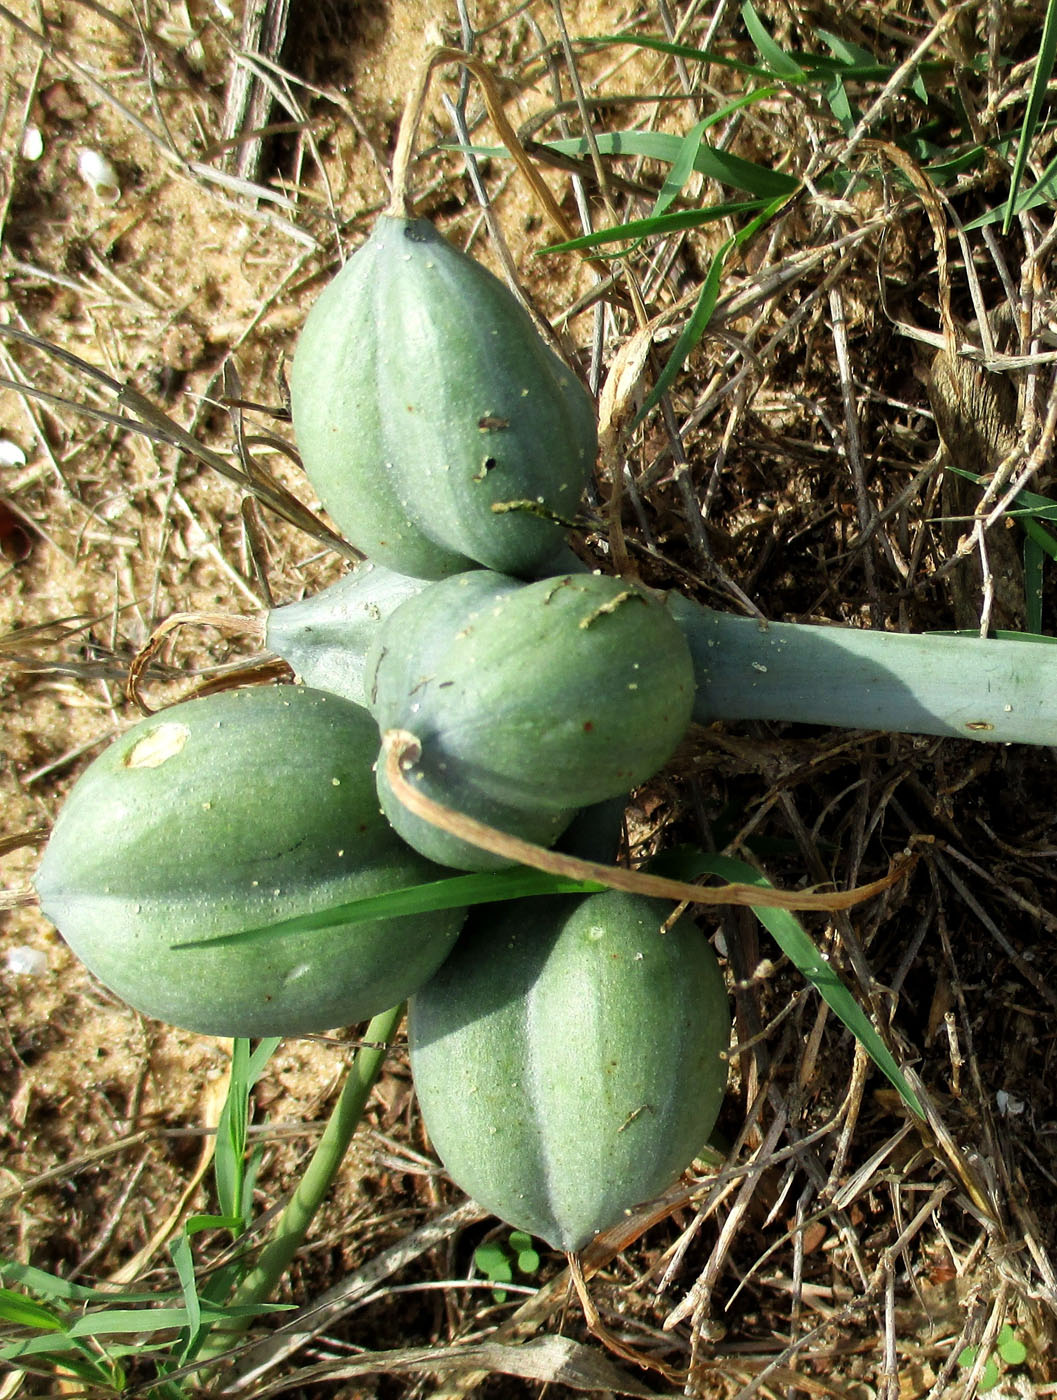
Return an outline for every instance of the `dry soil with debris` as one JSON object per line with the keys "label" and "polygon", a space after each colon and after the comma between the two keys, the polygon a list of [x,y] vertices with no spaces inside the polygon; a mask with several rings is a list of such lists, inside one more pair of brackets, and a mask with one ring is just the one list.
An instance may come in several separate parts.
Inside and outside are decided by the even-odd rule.
{"label": "dry soil with debris", "polygon": [[[0,320],[80,359],[0,338],[0,795],[6,888],[27,888],[42,839],[84,764],[140,713],[125,693],[130,665],[162,620],[184,610],[225,616],[173,632],[147,667],[142,694],[157,707],[258,661],[261,611],[318,590],[345,567],[340,554],[255,501],[246,464],[318,510],[288,445],[283,373],[308,305],[383,204],[398,113],[427,43],[460,41],[457,13],[405,0],[293,5],[286,45],[254,72],[272,98],[261,148],[230,130],[234,74],[243,70],[241,5],[17,2],[0,10]],[[721,921],[738,1011],[731,1095],[721,1123],[732,1164],[702,1215],[688,1193],[629,1225],[625,1252],[601,1254],[593,1283],[605,1326],[668,1370],[569,1373],[548,1392],[672,1387],[692,1363],[696,1394],[937,1395],[956,1392],[961,1347],[1012,1323],[1030,1351],[1005,1393],[1049,1393],[1057,1305],[1053,1061],[1053,754],[944,741],[734,725],[694,734],[669,772],[631,808],[637,854],[684,842],[753,851],[776,880],[854,883],[884,874],[893,855],[924,837],[927,855],[901,887],[860,916],[809,924],[929,1092],[930,1126],[920,1131],[746,915]],[[940,455],[929,360],[893,323],[939,324],[934,228],[911,187],[869,180],[842,202],[802,201],[729,265],[718,320],[675,388],[670,414],[627,439],[623,535],[642,577],[730,608],[752,603],[769,616],[914,630],[962,625],[981,608],[981,572],[949,561],[964,531],[941,526]],[[0,912],[0,1253],[79,1280],[171,1284],[165,1238],[184,1213],[210,1207],[207,1149],[227,1079],[228,1044],[143,1020],[90,978],[31,904]],[[283,1291],[302,1306],[462,1199],[437,1168],[416,1116],[406,1062],[396,1053],[330,1203]],[[470,1384],[420,1370],[340,1380],[290,1369],[408,1345],[444,1347],[488,1338],[522,1301],[436,1283],[470,1276],[473,1247],[495,1222],[476,1221],[389,1274],[354,1315],[278,1373],[289,1395],[457,1394]],[[524,286],[596,389],[635,329],[626,294],[592,295],[598,273],[571,258],[533,256],[552,236],[511,166],[493,158],[483,176]],[[260,1209],[282,1201],[317,1137],[356,1039],[356,1029],[283,1043],[256,1094]],[[478,52],[495,68],[515,127],[540,114],[581,129],[553,6],[472,6]],[[577,57],[598,130],[650,123],[680,132],[734,94],[728,71],[714,67],[687,97],[684,73],[666,56],[607,49]],[[459,100],[459,71],[442,68],[422,134],[415,186],[424,213],[498,269],[438,94]],[[792,4],[759,7],[790,41],[827,26],[902,58],[938,18],[930,5],[877,6],[873,17]],[[815,108],[785,98],[748,110],[729,131],[737,154],[776,167],[838,137]],[[683,25],[752,58],[731,7],[591,5],[565,6],[574,35]],[[693,299],[718,240],[706,228],[641,261],[650,316]],[[1041,6],[971,7],[936,47],[958,61],[1000,12],[1012,63],[1008,92],[1023,94]],[[646,211],[664,172],[626,160],[604,205],[583,168],[596,223]],[[589,1340],[556,1257],[544,1259],[534,1330]],[[114,419],[144,414],[124,385],[219,455],[227,475]],[[602,478],[576,548],[604,568],[621,555]],[[1017,381],[1028,448],[1039,442],[1047,380]],[[982,237],[971,250],[990,307],[1001,301],[1003,278]],[[85,150],[112,163],[114,189],[93,187],[81,174]],[[998,626],[1021,626],[1015,589],[996,587]],[[492,1377],[488,1394],[539,1394],[538,1380]],[[956,269],[953,312],[968,326],[978,310]],[[575,219],[570,172],[548,167],[547,181]],[[495,143],[471,84],[466,114],[484,143]],[[815,250],[819,260],[794,276],[789,260]],[[1042,255],[1034,275],[1040,304],[1049,294]],[[998,574],[1020,565],[995,545]],[[1045,453],[1032,487],[1049,484]],[[722,198],[706,180],[692,197]],[[555,1377],[546,1357],[528,1375]]]}

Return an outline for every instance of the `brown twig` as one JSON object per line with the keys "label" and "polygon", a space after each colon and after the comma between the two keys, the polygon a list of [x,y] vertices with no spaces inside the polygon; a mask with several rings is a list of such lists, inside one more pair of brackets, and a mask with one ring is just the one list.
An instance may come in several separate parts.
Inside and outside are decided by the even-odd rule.
{"label": "brown twig", "polygon": [[732,883],[716,889],[581,859],[547,849],[498,830],[432,799],[405,777],[422,756],[419,738],[404,730],[388,730],[383,736],[386,777],[394,794],[411,813],[465,841],[498,856],[554,874],[632,893],[699,904],[778,908],[793,911],[830,911],[849,908],[872,898],[895,885],[916,864],[916,855],[907,856],[885,877],[855,889],[827,894],[775,890],[769,887]]}

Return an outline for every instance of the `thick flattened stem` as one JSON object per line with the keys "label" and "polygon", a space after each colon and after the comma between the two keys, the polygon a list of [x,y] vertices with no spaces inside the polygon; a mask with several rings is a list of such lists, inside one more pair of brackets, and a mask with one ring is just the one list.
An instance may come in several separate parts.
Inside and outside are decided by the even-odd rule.
{"label": "thick flattened stem", "polygon": [[1004,743],[1057,744],[1057,649],[1037,642],[905,634],[803,624],[769,623],[720,613],[674,595],[668,602],[690,645],[697,687],[692,718],[706,724],[718,719],[767,719],[894,732],[917,733]]}

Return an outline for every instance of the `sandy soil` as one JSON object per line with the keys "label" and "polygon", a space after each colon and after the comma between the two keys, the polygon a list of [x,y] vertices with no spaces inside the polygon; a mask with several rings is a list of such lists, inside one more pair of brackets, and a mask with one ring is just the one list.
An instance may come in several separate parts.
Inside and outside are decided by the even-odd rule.
{"label": "sandy soil", "polygon": [[[771,727],[698,733],[631,812],[640,847],[744,839],[786,882],[873,879],[912,838],[940,854],[860,920],[812,923],[811,930],[885,1022],[933,1097],[948,1134],[910,1129],[894,1095],[856,1061],[849,1043],[747,918],[722,920],[742,1044],[722,1131],[760,1170],[742,1176],[706,1222],[684,1201],[598,1278],[607,1323],[680,1364],[705,1357],[698,1393],[735,1394],[795,1335],[817,1327],[800,1376],[780,1370],[774,1387],[905,1400],[957,1382],[951,1350],[1010,1319],[1031,1350],[1016,1379],[1051,1394],[1054,1283],[1053,1007],[1052,753]],[[307,307],[386,199],[386,170],[402,101],[427,42],[458,42],[456,15],[416,0],[302,6],[275,80],[282,100],[260,166],[240,188],[222,144],[243,8],[199,0],[149,7],[24,0],[0,14],[0,318],[131,387],[240,471],[229,397],[243,399],[254,458],[311,510],[319,507],[297,465],[265,435],[289,441],[283,375]],[[927,357],[896,333],[877,299],[881,271],[890,317],[933,325],[937,299],[930,227],[920,208],[870,184],[836,209],[842,231],[869,230],[840,267],[828,254],[812,274],[733,313],[695,354],[674,401],[684,423],[681,460],[658,425],[626,446],[633,493],[622,518],[643,576],[728,606],[750,597],[769,615],[913,630],[956,625],[934,487],[939,445],[926,391]],[[26,890],[45,834],[85,762],[139,714],[124,693],[130,664],[160,621],[181,610],[227,615],[225,626],[192,622],[166,640],[145,676],[144,693],[158,706],[258,658],[261,610],[316,591],[344,568],[336,552],[255,503],[244,485],[100,415],[122,412],[111,385],[24,343],[0,339],[0,818],[6,889]],[[174,1209],[209,1208],[209,1185],[195,1180],[226,1080],[228,1044],[145,1021],[91,979],[31,904],[0,911],[0,1254],[83,1280],[116,1277],[135,1260],[141,1283],[167,1279],[162,1225]],[[335,1195],[283,1292],[302,1305],[460,1198],[428,1155],[402,1050],[384,1077]],[[400,1278],[423,1292],[380,1295],[314,1357],[477,1339],[510,1314],[485,1292],[425,1291],[470,1272],[483,1225],[454,1233]],[[356,1029],[283,1043],[257,1092],[261,1210],[283,1199],[318,1134],[355,1041]],[[590,304],[563,318],[595,280],[585,264],[534,255],[546,238],[538,208],[505,164],[488,162],[485,178],[524,286],[588,364],[595,324]],[[556,39],[552,7],[541,2],[514,9],[477,4],[478,51],[501,73],[515,126],[554,101],[538,38]],[[442,69],[423,131],[416,184],[424,212],[499,269],[450,139],[438,94],[458,92],[458,71]],[[596,109],[600,126],[631,124],[620,96],[669,89],[662,124],[682,132],[698,117],[664,58],[611,52],[581,58],[583,76],[610,98]],[[728,269],[731,295],[820,240],[829,205],[798,204],[770,243],[753,244]],[[816,115],[780,101],[745,114],[738,153],[774,165],[816,138]],[[654,289],[653,313],[699,286],[717,235],[708,229],[684,242]],[[291,1383],[287,1395],[431,1394],[433,1382],[398,1378]],[[633,16],[589,0],[565,8],[575,33],[608,33]],[[713,1256],[720,1261],[692,1323],[661,1329]],[[620,305],[599,322],[603,375],[633,328]],[[112,162],[118,197],[89,186],[78,171],[85,149]],[[927,15],[895,17],[859,41],[924,32]],[[833,285],[840,285],[851,372],[835,354]],[[1037,15],[1009,6],[1018,61]],[[492,1379],[485,1394],[539,1394],[538,1383]],[[612,543],[596,528],[578,546],[604,563]],[[861,548],[864,500],[887,524]],[[566,173],[548,169],[549,184],[574,213]],[[858,424],[864,477],[846,437],[848,411]],[[574,1306],[563,1317],[570,1336],[587,1337]],[[959,283],[955,310],[968,323],[974,307]],[[559,1277],[564,1260],[548,1258],[538,1281]],[[730,385],[743,350],[753,373]]]}

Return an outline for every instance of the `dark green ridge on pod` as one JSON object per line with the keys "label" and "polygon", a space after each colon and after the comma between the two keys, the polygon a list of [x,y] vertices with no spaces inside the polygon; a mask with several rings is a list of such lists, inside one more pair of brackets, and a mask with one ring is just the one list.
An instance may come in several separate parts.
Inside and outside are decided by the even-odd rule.
{"label": "dark green ridge on pod", "polygon": [[381,215],[368,239],[321,294],[308,315],[295,355],[290,383],[295,435],[307,475],[336,524],[353,544],[379,563],[407,574],[436,579],[477,564],[522,577],[534,577],[548,563],[563,539],[563,526],[550,517],[572,519],[597,452],[594,406],[580,382],[545,344],[529,317],[505,286],[479,263],[454,248],[428,222]]}
{"label": "dark green ridge on pod", "polygon": [[723,1103],[731,1020],[723,979],[707,939],[686,916],[662,933],[670,904],[613,891],[578,899],[529,900],[474,911],[451,957],[409,1004],[409,1031],[412,1071],[427,1131],[448,1172],[461,1189],[509,1224],[538,1236],[557,1249],[579,1250],[598,1232],[618,1224],[626,1210],[666,1189],[704,1147]]}
{"label": "dark green ridge on pod", "polygon": [[[589,573],[527,583],[477,570],[436,583],[396,609],[378,632],[375,654],[367,659],[367,697],[381,732],[402,728],[421,741],[422,757],[409,776],[430,798],[512,834],[547,845],[558,837],[576,809],[627,793],[663,767],[687,729],[694,695],[693,669],[684,636],[657,595],[619,579]],[[379,762],[379,792],[384,810],[406,840],[434,860],[468,869],[494,868],[500,862],[411,814],[393,794]]]}
{"label": "dark green ridge on pod", "polygon": [[371,769],[378,735],[368,712],[331,694],[284,686],[231,691],[177,705],[139,722],[104,751],[77,780],[53,829],[35,882],[43,911],[93,974],[137,1010],[172,1024],[219,1036],[261,1036],[319,1031],[359,1022],[402,1001],[433,973],[450,950],[465,913],[461,910],[385,919],[321,930],[186,947],[175,946],[237,933],[352,900],[443,877],[441,872],[400,841],[379,811]]}

